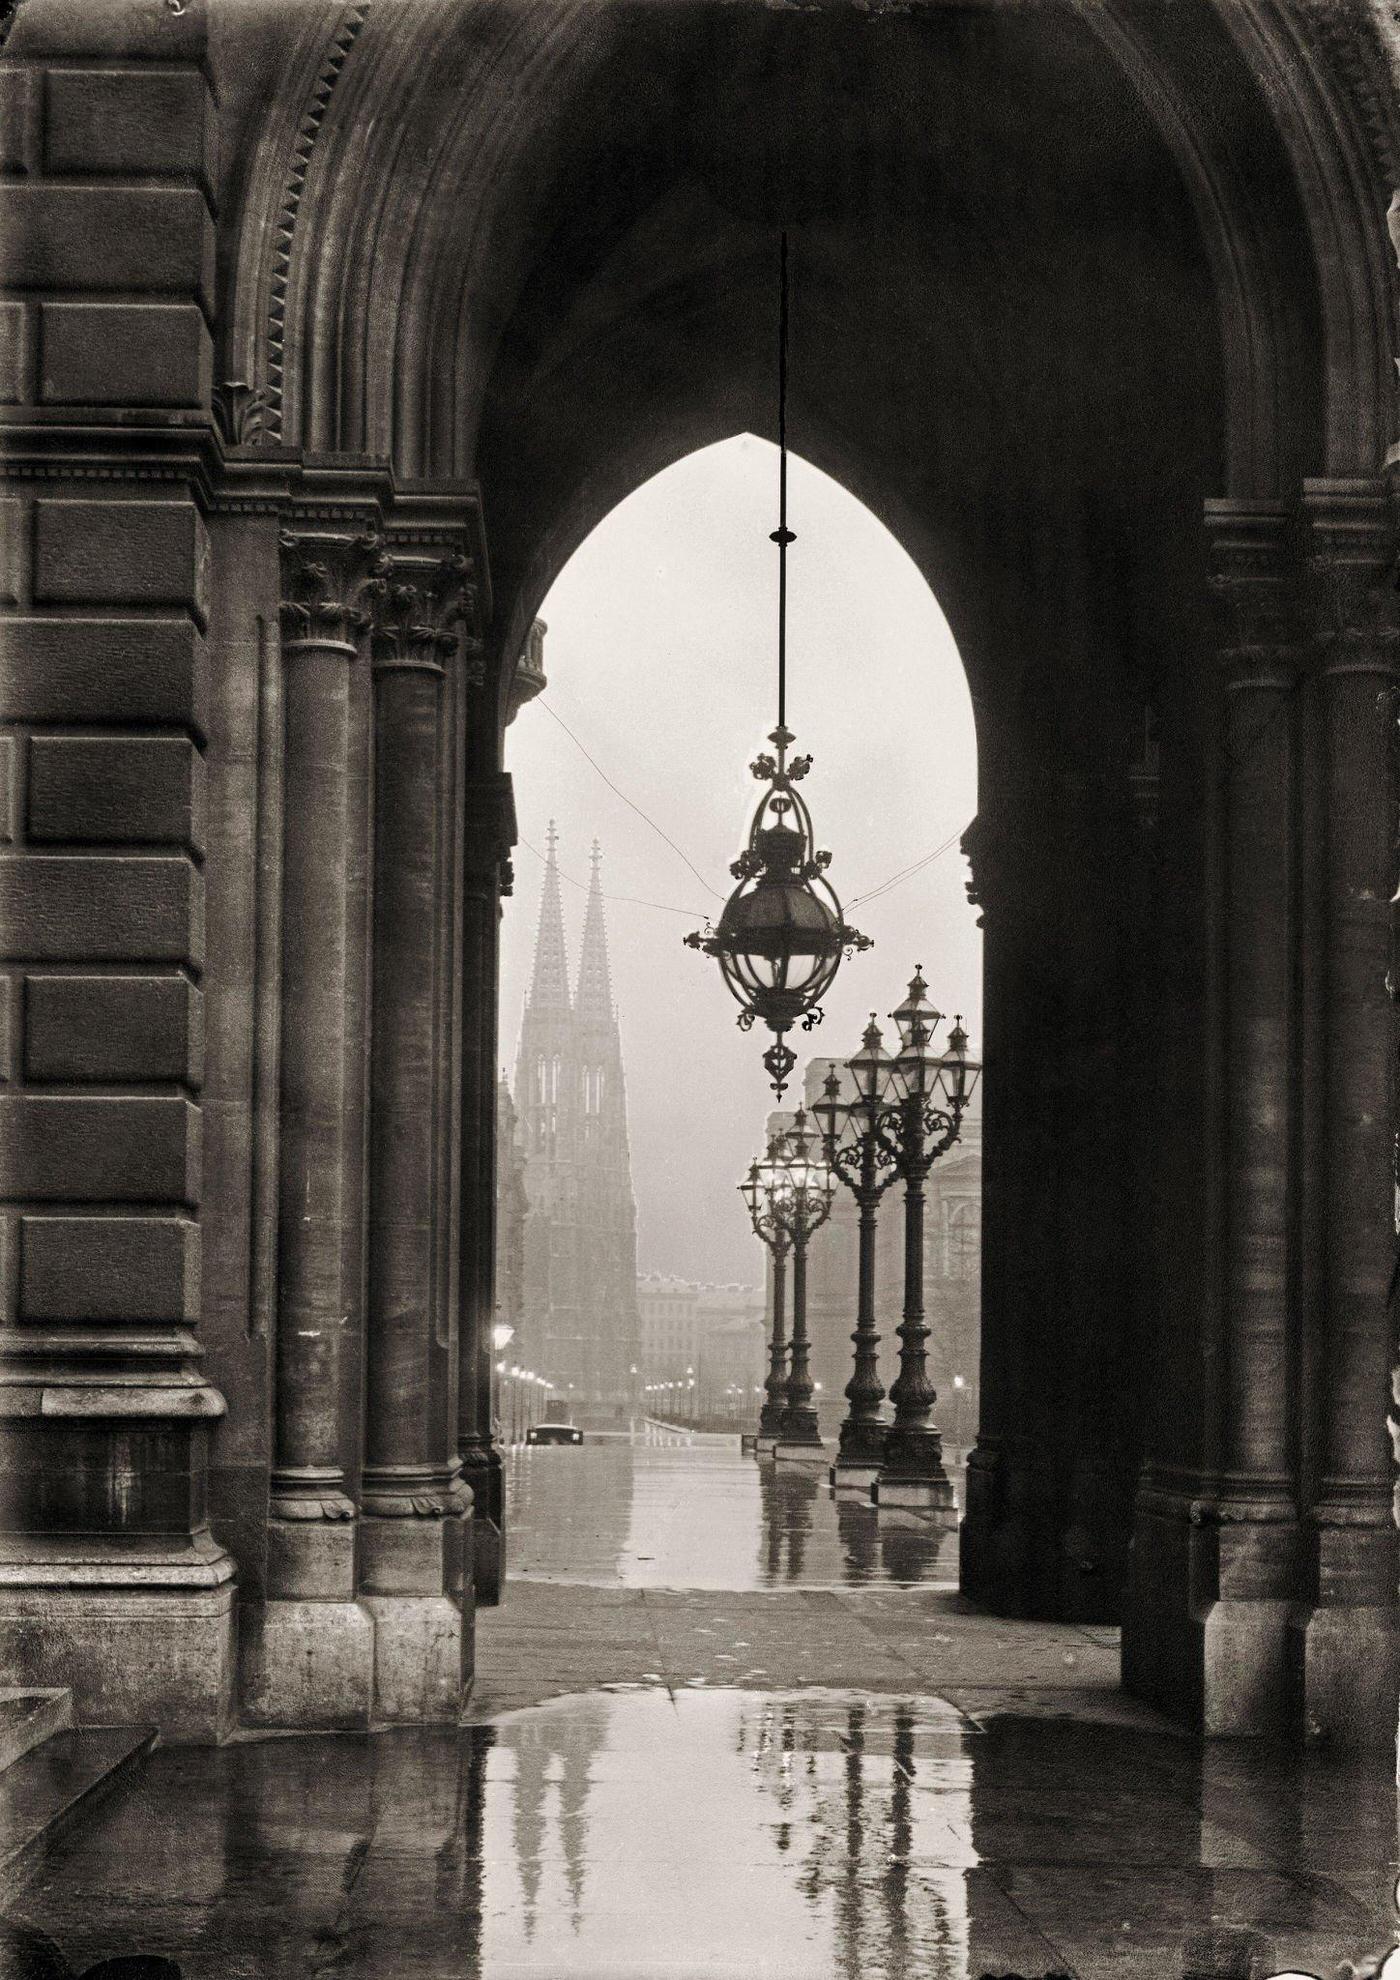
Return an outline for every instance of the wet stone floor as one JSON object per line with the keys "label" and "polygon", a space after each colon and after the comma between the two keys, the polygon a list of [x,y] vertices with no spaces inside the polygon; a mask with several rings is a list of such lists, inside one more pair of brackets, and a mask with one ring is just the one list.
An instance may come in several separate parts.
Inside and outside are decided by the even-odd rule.
{"label": "wet stone floor", "polygon": [[504,1976],[651,1976],[673,1980],[975,1980],[980,1976],[1070,1974],[1081,1980],[1256,1980],[1286,1968],[1327,1977],[1394,1947],[1395,1795],[1389,1762],[1331,1762],[1237,1743],[1201,1748],[1119,1693],[1115,1631],[1006,1622],[975,1613],[955,1592],[955,1542],[916,1520],[833,1499],[821,1476],[760,1465],[730,1445],[656,1438],[517,1452],[512,1467],[512,1579],[504,1607],[479,1615],[477,1684],[460,1731],[238,1738],[219,1750],[157,1749],[142,1778],[71,1834],[8,1909],[15,1922],[48,1933],[77,1971],[115,1954],[165,1954],[192,1980],[319,1976],[367,1980],[504,1980]]}

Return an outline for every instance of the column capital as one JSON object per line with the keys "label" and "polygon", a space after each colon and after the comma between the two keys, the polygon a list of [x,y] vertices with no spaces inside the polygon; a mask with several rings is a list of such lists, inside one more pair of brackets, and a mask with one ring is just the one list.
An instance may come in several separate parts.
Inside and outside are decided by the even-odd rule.
{"label": "column capital", "polygon": [[398,492],[383,524],[390,564],[387,589],[376,605],[370,643],[376,668],[429,667],[439,671],[455,651],[463,652],[463,685],[474,690],[485,686],[484,635],[490,602],[479,498],[466,485],[437,489],[416,488]]}
{"label": "column capital", "polygon": [[1380,478],[1314,479],[1304,483],[1304,508],[1307,524],[1307,571],[1316,639],[1324,650],[1325,674],[1360,672],[1388,677],[1400,670],[1400,595],[1397,591],[1397,564],[1400,560],[1400,541],[1391,491]]}
{"label": "column capital", "polygon": [[293,518],[280,533],[282,596],[279,607],[284,628],[293,642],[329,643],[353,646],[356,637],[371,628],[376,602],[385,594],[391,564],[376,516],[342,519],[319,517]]}
{"label": "column capital", "polygon": [[[387,556],[384,585],[371,599],[370,642],[374,672],[425,671],[440,675],[465,636],[470,645],[477,606],[477,592],[472,580],[472,560],[460,549],[443,556],[423,553]],[[478,653],[468,658],[466,672],[467,685],[481,686],[484,666],[479,656],[480,639],[474,641]]]}
{"label": "column capital", "polygon": [[1287,503],[1208,500],[1204,516],[1209,563],[1207,589],[1214,609],[1217,655],[1228,686],[1290,687],[1301,664],[1303,634],[1300,589],[1300,558],[1295,511]]}

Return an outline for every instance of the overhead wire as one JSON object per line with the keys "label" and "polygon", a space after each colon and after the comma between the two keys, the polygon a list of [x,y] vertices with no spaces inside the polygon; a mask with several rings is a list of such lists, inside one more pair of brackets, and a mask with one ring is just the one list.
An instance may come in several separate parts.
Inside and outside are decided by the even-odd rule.
{"label": "overhead wire", "polygon": [[571,729],[541,695],[536,704],[544,709],[572,741],[608,787],[670,847],[705,888],[717,898],[722,899],[722,894],[708,882],[696,866],[667,833],[611,779]]}
{"label": "overhead wire", "polygon": [[[704,911],[681,908],[637,897],[604,892],[602,896],[605,901],[640,905],[661,911],[685,916],[690,919],[703,918]],[[561,878],[580,891],[587,893],[589,889],[587,883],[582,882],[559,866],[556,859],[555,867]],[[521,837],[516,841],[543,864],[547,864],[546,857],[527,839]]]}

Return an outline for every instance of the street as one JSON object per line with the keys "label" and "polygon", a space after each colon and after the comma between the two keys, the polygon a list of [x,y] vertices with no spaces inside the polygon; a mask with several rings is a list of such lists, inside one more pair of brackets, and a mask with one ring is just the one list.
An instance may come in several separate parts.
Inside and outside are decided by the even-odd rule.
{"label": "street", "polygon": [[510,1464],[511,1574],[503,1607],[480,1613],[476,1681],[464,1727],[351,1736],[240,1736],[222,1749],[158,1748],[141,1782],[58,1847],[10,1915],[51,1935],[75,1964],[136,1950],[173,1955],[191,1980],[334,1974],[349,1980],[501,1980],[514,1975],[648,1976],[648,1980],[964,1980],[1005,1972],[1177,1980],[1185,1973],[1266,1973],[1286,1963],[1319,1973],[1392,1941],[1385,1761],[1338,1765],[1245,1742],[1202,1748],[1118,1690],[1115,1630],[1009,1622],[977,1613],[954,1589],[955,1540],[832,1498],[820,1473],[761,1466],[730,1442],[652,1431],[647,1438],[515,1451]]}

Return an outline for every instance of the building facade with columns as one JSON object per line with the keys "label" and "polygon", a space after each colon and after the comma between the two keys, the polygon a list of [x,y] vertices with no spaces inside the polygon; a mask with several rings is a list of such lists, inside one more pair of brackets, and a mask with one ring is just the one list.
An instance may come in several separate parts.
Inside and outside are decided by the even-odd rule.
{"label": "building facade with columns", "polygon": [[[1400,28],[1370,0],[888,8],[478,6],[440,0],[240,8],[213,0],[24,0],[5,11],[0,716],[2,1383],[0,1662],[22,1681],[71,1686],[78,1717],[209,1740],[238,1723],[350,1726],[456,1716],[471,1673],[473,1605],[499,1588],[499,1455],[492,1440],[498,911],[514,834],[505,727],[536,608],[577,543],[644,479],[701,444],[772,426],[771,267],[779,228],[792,240],[792,441],[885,519],[938,596],[960,647],[978,714],[980,811],[964,838],[985,930],[981,1397],[961,1545],[965,1592],[1001,1613],[1122,1623],[1124,1684],[1199,1732],[1389,1741],[1395,1729],[1397,1557],[1391,1502],[1394,1013],[1385,987],[1395,866],[1397,271],[1385,215],[1400,176]],[[659,695],[616,713],[673,745]],[[852,669],[851,736],[869,715]]]}

